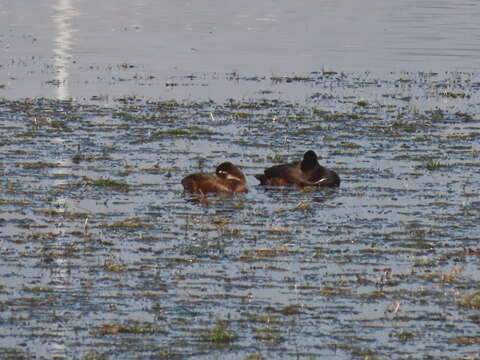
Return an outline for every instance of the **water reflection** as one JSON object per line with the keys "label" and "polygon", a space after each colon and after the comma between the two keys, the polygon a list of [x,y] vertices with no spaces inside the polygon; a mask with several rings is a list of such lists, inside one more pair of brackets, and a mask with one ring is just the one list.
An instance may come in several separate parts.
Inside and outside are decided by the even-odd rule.
{"label": "water reflection", "polygon": [[71,58],[71,53],[73,45],[73,35],[74,31],[71,25],[71,20],[79,13],[73,8],[71,0],[58,0],[52,4],[55,11],[55,13],[52,18],[55,25],[54,46],[53,50],[54,54],[54,66],[58,71],[56,80],[58,84],[55,91],[56,98],[61,99],[66,99],[70,97],[68,83]]}

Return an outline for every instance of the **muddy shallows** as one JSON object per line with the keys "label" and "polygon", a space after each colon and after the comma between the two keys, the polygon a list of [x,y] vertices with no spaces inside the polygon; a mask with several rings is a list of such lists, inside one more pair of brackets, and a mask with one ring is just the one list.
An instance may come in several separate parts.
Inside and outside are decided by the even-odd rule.
{"label": "muddy shallows", "polygon": [[[332,72],[321,72],[295,77],[271,76],[233,79],[259,88],[252,98],[233,98],[220,102],[207,100],[117,98],[113,105],[35,98],[0,101],[0,339],[0,357],[6,359],[40,358],[111,359],[414,359],[471,359],[479,357],[480,173],[480,83],[470,74],[392,74],[386,79]],[[297,160],[309,149],[318,152],[321,164],[336,171],[343,180],[339,189],[275,189],[258,187],[253,175],[272,165]],[[214,169],[222,160],[238,164],[247,177],[250,193],[241,196],[200,198],[183,193],[180,179],[189,173]],[[274,89],[287,89],[302,88],[306,97],[291,101]]]}

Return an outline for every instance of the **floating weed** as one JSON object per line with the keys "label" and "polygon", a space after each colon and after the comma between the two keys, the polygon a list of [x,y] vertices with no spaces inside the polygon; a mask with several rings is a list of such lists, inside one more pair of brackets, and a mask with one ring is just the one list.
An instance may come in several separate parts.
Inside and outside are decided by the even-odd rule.
{"label": "floating weed", "polygon": [[158,137],[181,137],[186,136],[191,134],[191,131],[190,131],[186,129],[168,129],[166,130],[162,130],[155,132],[153,136]]}
{"label": "floating weed", "polygon": [[55,288],[43,286],[24,286],[23,289],[24,291],[31,292],[53,292]]}
{"label": "floating weed", "polygon": [[[458,345],[471,345],[480,344],[480,337],[466,336],[464,337],[453,337],[448,339],[448,342],[457,344]],[[475,359],[477,359],[476,356]]]}
{"label": "floating weed", "polygon": [[351,290],[347,288],[343,288],[338,286],[324,286],[319,293],[326,297],[346,296],[347,296],[351,295]]}
{"label": "floating weed", "polygon": [[442,282],[447,282],[449,283],[456,282],[458,279],[462,274],[464,270],[464,266],[456,266],[448,273],[443,273],[441,277]]}
{"label": "floating weed", "polygon": [[260,353],[254,353],[256,354],[251,354],[245,357],[243,360],[262,360],[264,359]]}
{"label": "floating weed", "polygon": [[204,136],[213,135],[216,133],[208,129],[194,126],[187,129],[167,129],[158,131],[152,134],[152,138],[183,138],[181,137],[195,139],[200,136]]}
{"label": "floating weed", "polygon": [[294,211],[308,211],[312,210],[311,201],[306,199],[304,200],[302,200],[290,210]]}
{"label": "floating weed", "polygon": [[28,162],[22,163],[23,168],[26,169],[32,169],[30,170],[38,169],[53,168],[58,167],[58,164],[53,163],[49,162],[41,161],[37,161],[39,162]]}
{"label": "floating weed", "polygon": [[474,132],[467,133],[455,134],[451,134],[447,135],[448,140],[449,139],[458,140],[466,140],[466,141],[470,140],[474,140],[480,137],[480,132],[476,131],[472,131]]}
{"label": "floating weed", "polygon": [[234,333],[229,329],[227,320],[216,319],[216,326],[212,329],[207,330],[203,337],[204,340],[210,342],[214,344],[227,344],[232,342],[236,337]]}
{"label": "floating weed", "polygon": [[398,340],[402,342],[406,342],[415,338],[417,336],[413,333],[408,331],[404,331],[400,332],[391,334],[388,335],[391,337],[397,338]]}
{"label": "floating weed", "polygon": [[185,357],[182,354],[178,353],[177,353],[169,349],[162,349],[153,355],[153,359],[159,359],[172,360],[181,359]]}
{"label": "floating weed", "polygon": [[30,201],[26,200],[12,200],[0,199],[0,205],[14,205],[21,206],[30,205],[31,203]]}
{"label": "floating weed", "polygon": [[287,316],[292,315],[296,315],[300,313],[301,306],[296,304],[292,304],[292,305],[285,306],[281,311],[282,314]]}
{"label": "floating weed", "polygon": [[83,180],[88,184],[96,187],[100,187],[120,192],[128,192],[130,188],[130,185],[126,183],[110,179],[96,179],[85,177],[83,177]]}
{"label": "floating weed", "polygon": [[282,155],[278,153],[274,153],[276,154],[271,154],[267,155],[267,160],[268,160],[274,163],[283,163],[287,161],[287,155]]}
{"label": "floating weed", "polygon": [[82,358],[82,360],[108,360],[109,358],[107,354],[103,354],[98,352],[94,350],[87,352]]}
{"label": "floating weed", "polygon": [[35,357],[36,356],[32,353],[25,352],[25,351],[20,349],[7,347],[5,345],[1,345],[3,346],[0,346],[0,354],[3,360],[24,360],[31,359]]}
{"label": "floating weed", "polygon": [[249,314],[248,317],[248,321],[252,322],[261,323],[267,323],[267,324],[279,322],[277,314]]}
{"label": "floating weed", "polygon": [[266,260],[269,258],[274,258],[274,257],[290,255],[300,253],[300,250],[294,250],[290,249],[286,246],[282,246],[275,248],[262,248],[246,250],[244,252],[237,260],[249,261]]}
{"label": "floating weed", "polygon": [[112,272],[113,272],[119,273],[124,272],[128,270],[121,264],[116,263],[111,259],[106,259],[103,266],[105,270]]}
{"label": "floating weed", "polygon": [[413,265],[415,267],[434,267],[436,264],[436,260],[423,257],[421,258],[415,258]]}
{"label": "floating weed", "polygon": [[224,227],[230,225],[231,222],[229,218],[225,217],[216,217],[211,220],[214,225],[220,227]]}
{"label": "floating weed", "polygon": [[463,272],[464,268],[463,266],[458,266],[453,268],[450,272],[446,273],[428,273],[421,275],[420,276],[420,277],[430,281],[440,281],[446,283],[452,283],[456,282]]}
{"label": "floating weed", "polygon": [[168,176],[171,176],[171,173],[178,169],[175,167],[165,167],[161,168],[159,163],[156,163],[156,164],[150,167],[140,169],[141,172],[145,172],[153,174],[164,173]]}
{"label": "floating weed", "polygon": [[466,94],[461,92],[445,91],[440,93],[441,96],[454,99],[459,98],[465,98],[465,97],[469,98],[470,96]]}
{"label": "floating weed", "polygon": [[434,171],[438,170],[442,166],[439,162],[435,160],[431,160],[425,164],[425,168],[430,171]]}
{"label": "floating weed", "polygon": [[480,310],[480,289],[472,293],[467,294],[463,295],[459,303],[460,306],[463,307]]}
{"label": "floating weed", "polygon": [[261,231],[269,233],[286,234],[290,233],[288,232],[290,231],[286,229],[278,226],[271,226],[273,227],[262,229]]}
{"label": "floating weed", "polygon": [[353,142],[342,142],[341,141],[340,146],[347,148],[359,148],[362,147],[358,144]]}
{"label": "floating weed", "polygon": [[378,356],[376,352],[370,349],[366,349],[354,348],[352,349],[351,350],[351,357],[356,359],[371,360],[379,360],[382,358]]}
{"label": "floating weed", "polygon": [[408,242],[404,242],[399,244],[399,247],[402,247],[412,249],[427,250],[431,250],[435,248],[434,244],[424,240],[420,239],[415,239],[414,241]]}
{"label": "floating weed", "polygon": [[368,106],[368,102],[364,100],[359,100],[361,101],[357,101],[356,105],[362,107],[366,107]]}
{"label": "floating weed", "polygon": [[413,133],[417,131],[419,127],[419,125],[418,123],[406,122],[400,121],[396,121],[392,123],[391,128],[407,132],[408,133]]}
{"label": "floating weed", "polygon": [[143,228],[147,228],[150,226],[142,222],[142,220],[138,217],[131,217],[133,218],[128,218],[118,221],[113,224],[108,226],[109,228],[114,229],[119,229],[117,228],[126,229],[130,229],[130,230]]}
{"label": "floating weed", "polygon": [[155,324],[147,322],[134,321],[130,321],[123,324],[106,324],[101,326],[97,328],[96,333],[103,335],[113,335],[125,333],[130,334],[144,335],[145,334],[166,334],[167,331]]}

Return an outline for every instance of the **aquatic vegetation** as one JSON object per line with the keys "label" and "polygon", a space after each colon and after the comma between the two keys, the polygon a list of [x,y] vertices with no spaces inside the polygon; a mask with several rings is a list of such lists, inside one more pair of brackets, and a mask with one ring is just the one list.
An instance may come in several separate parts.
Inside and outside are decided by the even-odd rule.
{"label": "aquatic vegetation", "polygon": [[435,171],[439,169],[442,165],[441,163],[435,160],[431,160],[425,164],[425,168],[430,171]]}
{"label": "aquatic vegetation", "polygon": [[227,344],[232,342],[236,337],[235,333],[230,330],[228,324],[226,320],[217,319],[216,324],[214,328],[210,329],[203,335],[203,339],[210,342],[214,344]]}
{"label": "aquatic vegetation", "polygon": [[[480,131],[478,86],[469,75],[402,73],[379,79],[371,75],[319,71],[306,74],[241,76],[237,73],[215,75],[221,89],[249,87],[254,92],[224,100],[176,96],[190,87],[215,88],[207,75],[196,74],[160,82],[174,99],[103,93],[82,100],[24,99],[18,100],[0,99],[1,167],[0,198],[1,258],[4,275],[0,280],[1,308],[5,314],[6,344],[23,344],[19,352],[0,346],[0,358],[31,357],[35,352],[68,358],[113,359],[147,358],[167,359],[231,357],[256,359],[297,358],[383,359],[400,354],[405,357],[444,355],[453,358],[465,356],[476,344],[476,335],[468,331],[478,325],[478,210],[478,143]],[[294,160],[307,149],[317,150],[323,163],[339,171],[346,185],[336,191],[258,189],[252,175],[265,167]],[[250,193],[237,198],[209,197],[193,203],[182,192],[180,180],[186,173],[206,170],[227,159],[240,163],[252,187]],[[123,83],[148,79],[139,69],[114,65],[108,70]],[[52,354],[51,342],[34,340],[58,338],[61,334],[62,349]],[[421,336],[427,327],[431,336]]]}
{"label": "aquatic vegetation", "polygon": [[26,162],[27,163],[22,163],[22,167],[25,169],[39,169],[50,168],[54,168],[58,166],[59,165],[54,163],[48,162],[40,161],[38,162],[34,162],[30,163]]}
{"label": "aquatic vegetation", "polygon": [[460,306],[473,309],[480,309],[480,290],[473,291],[475,292],[464,294],[461,298],[459,304]]}
{"label": "aquatic vegetation", "polygon": [[390,337],[394,337],[398,339],[398,340],[402,342],[406,342],[414,339],[417,336],[413,333],[408,331],[402,331],[400,332],[392,334],[389,334]]}
{"label": "aquatic vegetation", "polygon": [[183,357],[183,355],[181,353],[173,351],[170,349],[163,349],[154,354],[152,358],[155,359],[173,360],[182,359]]}
{"label": "aquatic vegetation", "polygon": [[130,229],[128,230],[137,229],[148,228],[149,226],[150,225],[144,223],[139,217],[131,217],[133,218],[128,218],[121,220],[118,221],[113,224],[109,225],[106,225],[111,229]]}
{"label": "aquatic vegetation", "polygon": [[354,148],[359,148],[362,147],[358,144],[353,142],[342,142],[341,141],[340,146],[347,148],[356,149]]}
{"label": "aquatic vegetation", "polygon": [[120,273],[125,272],[128,270],[123,265],[111,259],[106,259],[103,266],[105,270],[116,273]]}
{"label": "aquatic vegetation", "polygon": [[301,201],[291,209],[294,211],[308,211],[312,210],[311,200],[301,200]]}
{"label": "aquatic vegetation", "polygon": [[301,306],[296,304],[291,304],[293,305],[289,305],[283,308],[281,311],[282,314],[287,316],[292,315],[296,315],[300,313],[301,311]]}
{"label": "aquatic vegetation", "polygon": [[480,337],[468,336],[464,336],[460,337],[452,337],[448,339],[448,342],[453,343],[459,345],[473,345],[480,344]]}
{"label": "aquatic vegetation", "polygon": [[95,333],[102,335],[130,334],[142,335],[149,334],[164,334],[167,332],[163,328],[153,323],[137,321],[132,320],[124,323],[115,324],[106,324],[101,326],[95,330]]}
{"label": "aquatic vegetation", "polygon": [[85,177],[83,177],[83,180],[86,184],[91,185],[97,187],[104,188],[120,192],[128,192],[130,189],[130,185],[124,182],[119,181],[111,179],[104,179],[102,178],[96,179]]}
{"label": "aquatic vegetation", "polygon": [[109,359],[108,355],[104,353],[100,353],[94,350],[92,350],[83,355],[82,360],[109,360]]}

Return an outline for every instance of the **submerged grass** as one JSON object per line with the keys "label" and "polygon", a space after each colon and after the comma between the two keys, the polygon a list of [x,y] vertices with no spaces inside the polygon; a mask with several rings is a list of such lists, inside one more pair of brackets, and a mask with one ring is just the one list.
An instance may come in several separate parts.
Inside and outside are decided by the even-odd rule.
{"label": "submerged grass", "polygon": [[459,302],[459,306],[472,309],[480,310],[480,289],[478,290],[477,290],[472,293],[468,293],[462,296]]}
{"label": "submerged grass", "polygon": [[162,334],[166,334],[167,332],[164,328],[154,323],[145,322],[141,321],[135,321],[134,320],[121,324],[106,324],[99,327],[95,330],[95,333],[102,335],[132,334],[141,335]]}
{"label": "submerged grass", "polygon": [[202,338],[206,341],[210,342],[210,343],[219,345],[220,344],[228,344],[232,342],[236,337],[235,333],[229,329],[228,323],[226,320],[218,319],[217,318],[215,327],[211,329],[206,330],[206,332]]}
{"label": "submerged grass", "polygon": [[439,170],[442,166],[442,165],[439,161],[433,160],[431,160],[425,164],[425,168],[430,171],[434,171]]}
{"label": "submerged grass", "polygon": [[111,179],[96,179],[85,177],[82,179],[89,185],[95,186],[96,187],[103,188],[120,192],[128,192],[130,189],[130,185],[124,182],[119,181]]}
{"label": "submerged grass", "polygon": [[[465,161],[477,155],[479,126],[476,103],[462,110],[474,113],[469,117],[446,110],[444,99],[413,95],[432,91],[407,91],[377,83],[389,96],[370,96],[368,81],[362,82],[360,93],[350,77],[339,74],[318,73],[308,77],[280,77],[278,91],[260,93],[270,99],[193,102],[144,101],[139,97],[121,97],[113,108],[37,99],[22,102],[0,99],[0,128],[5,139],[0,142],[2,152],[0,193],[2,245],[1,260],[4,270],[1,309],[7,309],[5,323],[25,349],[49,353],[50,349],[36,341],[31,345],[31,324],[35,324],[35,335],[46,339],[53,334],[48,324],[61,317],[67,305],[69,323],[83,340],[67,342],[61,356],[73,358],[92,345],[99,352],[87,354],[91,359],[140,357],[170,359],[208,357],[266,358],[388,358],[401,352],[406,357],[416,357],[419,349],[441,346],[432,339],[444,338],[444,327],[429,327],[433,320],[447,325],[451,346],[443,348],[446,357],[457,358],[476,345],[476,336],[464,337],[477,326],[479,305],[475,267],[477,256],[478,161]],[[183,201],[180,180],[188,172],[210,171],[223,159],[244,165],[250,183],[259,167],[296,160],[306,149],[318,150],[322,165],[335,167],[344,181],[338,191],[265,191],[252,185],[250,194],[196,204]],[[65,134],[66,154],[49,137],[60,132],[43,120],[32,125],[33,114],[46,115],[69,126],[73,131]],[[303,104],[284,100],[279,94],[291,80],[298,87],[308,80],[311,94]],[[433,334],[416,341],[409,330],[429,328]],[[465,275],[441,267],[453,262],[465,264]],[[443,170],[448,158],[449,176],[426,176],[425,171]],[[212,314],[233,315],[234,321],[211,322]],[[446,323],[445,306],[459,322]],[[77,143],[86,154],[74,157]],[[124,321],[136,315],[148,321]],[[56,205],[63,198],[69,200],[64,207]],[[416,219],[413,225],[405,228],[408,219]],[[92,157],[88,154],[105,154],[109,157]],[[371,319],[368,309],[378,312]],[[0,358],[8,351],[0,348]],[[414,112],[412,102],[419,102]]]}

